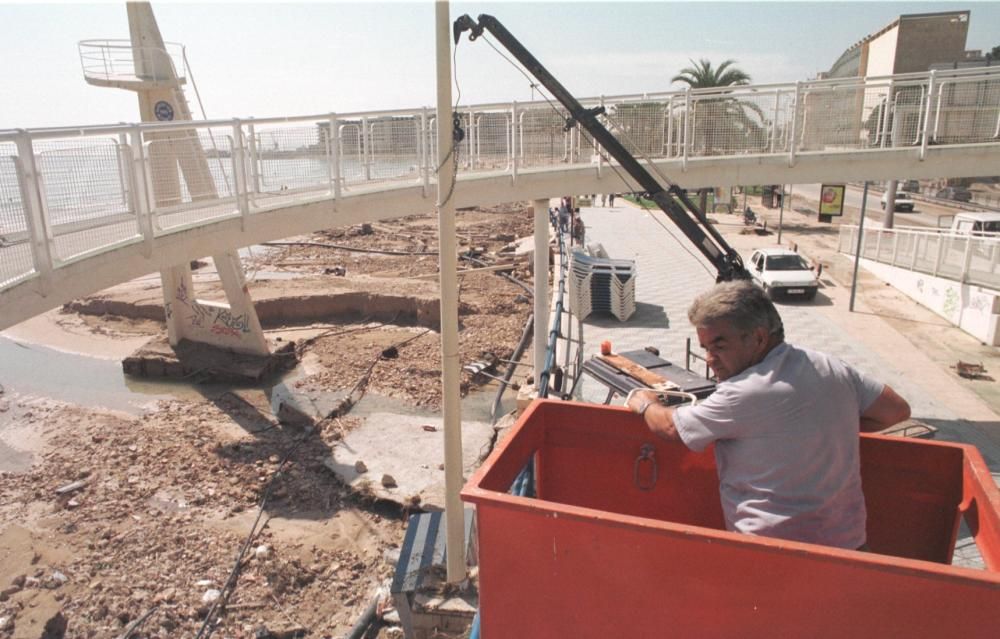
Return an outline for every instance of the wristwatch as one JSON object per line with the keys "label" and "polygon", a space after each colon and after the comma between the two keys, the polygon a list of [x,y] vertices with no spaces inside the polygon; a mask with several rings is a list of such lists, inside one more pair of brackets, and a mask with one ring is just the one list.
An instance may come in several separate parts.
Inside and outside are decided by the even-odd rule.
{"label": "wristwatch", "polygon": [[646,400],[641,407],[637,412],[638,416],[643,416],[646,411],[654,402],[650,400]]}

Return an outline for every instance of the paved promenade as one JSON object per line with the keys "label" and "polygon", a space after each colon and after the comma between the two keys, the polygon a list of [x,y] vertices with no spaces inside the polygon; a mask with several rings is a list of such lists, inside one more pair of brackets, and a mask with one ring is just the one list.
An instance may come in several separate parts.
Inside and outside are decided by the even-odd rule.
{"label": "paved promenade", "polygon": [[[787,342],[832,354],[892,386],[911,403],[913,418],[938,428],[936,439],[974,444],[979,449],[996,479],[1000,481],[1000,417],[989,392],[978,394],[947,365],[962,359],[969,361],[984,348],[961,331],[926,316],[931,313],[905,297],[885,293],[886,285],[867,275],[860,279],[854,314],[848,311],[850,288],[848,261],[830,250],[829,234],[812,234],[800,219],[796,230],[782,235],[785,246],[795,241],[804,255],[827,265],[816,301],[777,303],[784,322]],[[602,340],[610,340],[616,353],[654,345],[665,360],[684,366],[686,338],[692,338],[692,351],[702,354],[694,331],[687,319],[687,309],[695,295],[714,284],[716,272],[678,229],[660,211],[647,212],[620,198],[614,208],[582,208],[581,215],[587,228],[586,243],[601,243],[612,258],[636,260],[636,313],[624,324],[611,316],[593,315],[585,320],[583,333],[585,358],[597,353]],[[745,258],[756,248],[776,245],[775,235],[740,234],[744,226],[737,216],[722,214],[712,216],[720,222],[716,227]],[[577,392],[584,401],[603,402],[608,389],[585,375]],[[979,555],[969,539],[963,539],[956,551],[956,564],[977,565]]]}

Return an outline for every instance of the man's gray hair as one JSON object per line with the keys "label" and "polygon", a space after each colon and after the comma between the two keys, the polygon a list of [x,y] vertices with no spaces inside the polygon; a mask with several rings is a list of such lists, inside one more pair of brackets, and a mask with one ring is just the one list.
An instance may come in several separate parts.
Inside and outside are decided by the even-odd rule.
{"label": "man's gray hair", "polygon": [[719,321],[731,321],[734,326],[742,331],[750,331],[758,327],[765,327],[769,334],[781,341],[785,340],[782,321],[775,306],[762,289],[747,281],[732,281],[717,284],[712,288],[696,297],[688,311],[688,319],[697,328]]}

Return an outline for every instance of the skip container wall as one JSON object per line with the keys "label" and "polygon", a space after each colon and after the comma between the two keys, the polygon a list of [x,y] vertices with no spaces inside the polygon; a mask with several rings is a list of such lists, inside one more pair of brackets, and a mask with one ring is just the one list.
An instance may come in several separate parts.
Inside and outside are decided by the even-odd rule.
{"label": "skip container wall", "polygon": [[[541,400],[532,404],[462,492],[463,499],[476,505],[478,519],[481,632],[485,639],[545,637],[716,637],[720,638],[831,637],[1000,637],[1000,493],[978,451],[973,446],[863,434],[860,439],[862,471],[867,508],[870,554],[725,532],[712,450],[699,454],[651,435],[640,418],[623,408]],[[978,570],[949,565],[963,516],[973,535],[987,568]],[[535,462],[537,499],[507,494],[516,476],[532,457]]]}

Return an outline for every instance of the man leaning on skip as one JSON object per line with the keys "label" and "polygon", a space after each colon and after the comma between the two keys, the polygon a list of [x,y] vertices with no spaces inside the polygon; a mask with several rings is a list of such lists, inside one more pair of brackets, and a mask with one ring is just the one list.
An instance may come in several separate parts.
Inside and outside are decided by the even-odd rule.
{"label": "man leaning on skip", "polygon": [[695,300],[687,313],[719,383],[713,395],[694,406],[667,407],[659,402],[655,391],[634,392],[627,405],[644,418],[651,431],[666,440],[680,441],[696,453],[714,442],[723,510],[728,530],[850,549],[866,549],[866,513],[860,478],[859,433],[882,430],[910,417],[910,405],[890,387],[869,377],[834,357],[785,343],[781,316],[762,290],[746,281],[718,284]]}

